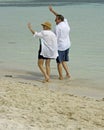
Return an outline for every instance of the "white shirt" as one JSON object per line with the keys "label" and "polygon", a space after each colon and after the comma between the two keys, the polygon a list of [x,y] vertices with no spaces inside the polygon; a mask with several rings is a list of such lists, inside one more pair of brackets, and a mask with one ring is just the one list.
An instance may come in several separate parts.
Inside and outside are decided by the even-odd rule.
{"label": "white shirt", "polygon": [[67,19],[63,19],[65,20],[61,22],[57,25],[56,24],[55,33],[57,37],[58,49],[58,50],[63,51],[69,48],[70,48],[71,44],[69,34],[70,30],[70,26],[68,24]]}
{"label": "white shirt", "polygon": [[42,46],[40,55],[41,55],[47,58],[57,58],[58,54],[57,42],[57,38],[55,34],[50,30],[42,30],[41,32],[37,32],[32,36],[36,37],[35,36],[41,39],[41,44]]}

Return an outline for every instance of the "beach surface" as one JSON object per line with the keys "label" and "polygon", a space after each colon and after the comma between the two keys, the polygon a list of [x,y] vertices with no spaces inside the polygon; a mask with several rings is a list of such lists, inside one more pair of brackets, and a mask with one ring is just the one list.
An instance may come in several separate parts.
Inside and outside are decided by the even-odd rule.
{"label": "beach surface", "polygon": [[[30,72],[26,73],[20,71],[14,73],[13,71],[11,72],[6,70],[6,72],[2,71],[0,73],[0,130],[104,130],[104,103],[103,92],[99,90],[90,88],[84,88],[79,86],[75,87],[71,83],[71,79],[65,79],[61,81],[56,77],[54,75],[49,83],[42,83],[41,81],[43,76],[39,73],[34,73]],[[92,94],[95,92],[97,94]]]}

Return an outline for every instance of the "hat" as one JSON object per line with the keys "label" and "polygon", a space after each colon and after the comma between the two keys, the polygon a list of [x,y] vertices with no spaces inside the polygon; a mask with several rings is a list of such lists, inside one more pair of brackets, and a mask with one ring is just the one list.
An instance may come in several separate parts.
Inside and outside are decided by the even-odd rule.
{"label": "hat", "polygon": [[45,22],[40,25],[45,26],[47,26],[50,30],[51,28],[51,23],[49,22]]}

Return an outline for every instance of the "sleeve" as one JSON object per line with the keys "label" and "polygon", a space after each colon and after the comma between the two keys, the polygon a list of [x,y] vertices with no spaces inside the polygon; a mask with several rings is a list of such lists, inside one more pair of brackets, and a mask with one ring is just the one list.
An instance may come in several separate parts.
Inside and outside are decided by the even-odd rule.
{"label": "sleeve", "polygon": [[70,27],[68,22],[66,18],[65,17],[64,21],[67,26],[69,29],[70,32]]}
{"label": "sleeve", "polygon": [[43,38],[43,32],[42,31],[40,32],[34,32],[36,33],[32,36],[34,37]]}

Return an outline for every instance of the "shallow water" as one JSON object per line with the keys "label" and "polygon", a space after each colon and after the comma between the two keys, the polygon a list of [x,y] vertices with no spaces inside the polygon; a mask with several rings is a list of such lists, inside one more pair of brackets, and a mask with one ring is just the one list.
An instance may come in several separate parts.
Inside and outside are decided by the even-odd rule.
{"label": "shallow water", "polygon": [[[84,4],[61,6],[55,6],[54,9],[58,12],[62,13],[68,20],[70,22],[71,30],[71,36],[70,34],[72,44],[70,52],[70,60],[69,64],[70,70],[72,76],[72,80],[74,85],[95,87],[104,88],[104,80],[103,82],[104,74],[104,49],[103,51],[104,45],[104,14],[103,16],[104,8],[104,4],[100,4],[96,3],[98,4]],[[47,6],[42,6],[40,7],[0,7],[0,69],[10,69],[32,71],[39,71],[37,65],[37,55],[39,44],[38,39],[34,39],[29,31],[27,27],[27,22],[31,22],[33,26],[33,28],[39,31],[42,29],[40,24],[44,21],[51,21],[53,25],[53,29],[55,24],[54,21],[54,17],[49,11]],[[52,73],[54,76],[54,74],[58,75],[57,70],[56,64],[55,60],[51,62]]]}

